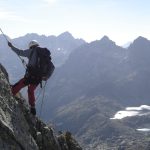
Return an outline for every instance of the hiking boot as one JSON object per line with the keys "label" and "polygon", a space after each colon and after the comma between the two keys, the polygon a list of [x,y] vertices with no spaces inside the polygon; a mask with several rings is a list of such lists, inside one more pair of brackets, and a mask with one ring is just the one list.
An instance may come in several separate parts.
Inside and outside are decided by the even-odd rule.
{"label": "hiking boot", "polygon": [[35,116],[36,115],[36,111],[35,107],[31,107],[30,109],[30,113]]}

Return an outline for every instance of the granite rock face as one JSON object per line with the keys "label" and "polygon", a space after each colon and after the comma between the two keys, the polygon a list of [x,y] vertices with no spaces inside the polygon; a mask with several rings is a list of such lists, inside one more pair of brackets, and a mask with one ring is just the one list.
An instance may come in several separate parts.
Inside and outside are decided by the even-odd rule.
{"label": "granite rock face", "polygon": [[16,97],[12,96],[11,89],[8,78],[8,74],[4,67],[0,64],[0,150],[80,150],[82,149],[69,132],[64,132],[66,133],[61,132],[61,134],[56,133],[54,129],[52,127],[48,127],[46,124],[36,117],[33,117],[29,112],[28,106],[25,100],[21,97]]}

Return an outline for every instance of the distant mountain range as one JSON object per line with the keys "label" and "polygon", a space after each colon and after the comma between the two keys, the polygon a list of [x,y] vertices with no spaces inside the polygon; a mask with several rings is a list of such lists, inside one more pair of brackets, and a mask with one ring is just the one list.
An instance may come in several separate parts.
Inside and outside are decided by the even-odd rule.
{"label": "distant mountain range", "polygon": [[149,92],[149,88],[150,69],[149,71],[150,61],[149,57],[150,55],[150,41],[142,37],[137,38],[130,46],[128,49],[125,49],[116,45],[115,43],[105,36],[100,40],[85,44],[76,49],[71,53],[69,58],[64,65],[56,70],[51,80],[50,88],[51,92],[50,97],[52,99],[58,100],[58,106],[61,103],[65,104],[72,101],[80,96],[86,95],[91,96],[103,95],[115,100],[120,103],[126,106],[131,105],[139,105],[143,103],[149,103],[149,99],[150,97]]}
{"label": "distant mountain range", "polygon": [[[66,126],[80,138],[82,142],[88,147],[98,147],[103,145],[103,144],[109,148],[114,147],[118,148],[120,143],[125,143],[126,147],[130,147],[131,149],[135,149],[134,145],[147,147],[147,143],[144,139],[142,134],[135,130],[143,125],[142,120],[143,116],[137,118],[138,123],[131,126],[132,122],[132,118],[126,121],[109,120],[116,112],[128,106],[138,106],[144,104],[150,105],[150,65],[150,41],[143,37],[139,37],[126,49],[118,46],[105,35],[101,40],[99,40],[84,44],[73,51],[64,65],[56,70],[53,76],[50,80],[47,89],[48,92],[46,97],[43,118],[48,121],[53,120],[58,126],[60,128],[66,129]],[[148,120],[146,123],[150,125],[150,120],[146,117],[144,118]],[[142,142],[137,142],[141,139]],[[136,120],[133,116],[134,120]],[[146,135],[145,138],[147,140]]]}
{"label": "distant mountain range", "polygon": [[39,35],[34,33],[25,35],[25,36],[14,39],[13,38],[13,42],[17,44],[20,47],[27,48],[29,41],[33,40],[33,39],[37,40],[40,44],[40,46],[49,48],[54,58],[53,60],[57,67],[63,64],[68,57],[71,52],[76,48],[85,43],[85,41],[81,39],[75,39],[72,35],[72,34],[68,32],[65,32],[57,36],[51,36]]}
{"label": "distant mountain range", "polygon": [[[77,136],[83,146],[90,150],[95,150],[99,148],[112,149],[126,148],[127,149],[136,149],[140,146],[143,150],[150,147],[149,143],[150,141],[148,137],[149,133],[144,134],[136,130],[137,128],[148,127],[150,124],[150,120],[148,116],[136,116],[127,118],[120,120],[111,120],[117,111],[122,110],[126,107],[131,106],[150,105],[150,68],[150,41],[143,37],[139,37],[133,41],[128,48],[124,48],[117,45],[106,36],[99,40],[88,43],[83,40],[78,39],[74,39],[70,33],[66,32],[57,37],[53,36],[46,37],[35,34],[27,34],[26,36],[15,39],[13,39],[13,43],[19,47],[26,48],[29,41],[36,38],[42,45],[50,48],[52,53],[53,59],[57,67],[52,77],[49,79],[46,90],[42,115],[43,119],[47,122],[54,122],[59,129],[70,130]],[[5,58],[5,61],[8,67],[12,69],[13,63],[8,65],[8,60],[6,56],[11,51],[7,49],[1,55],[0,61]],[[18,65],[19,61],[15,63],[16,57],[14,53],[10,58],[9,63],[13,60],[15,65]],[[37,103],[37,108],[41,108],[40,98]],[[18,72],[17,67],[15,74]],[[22,74],[20,71],[18,74]]]}

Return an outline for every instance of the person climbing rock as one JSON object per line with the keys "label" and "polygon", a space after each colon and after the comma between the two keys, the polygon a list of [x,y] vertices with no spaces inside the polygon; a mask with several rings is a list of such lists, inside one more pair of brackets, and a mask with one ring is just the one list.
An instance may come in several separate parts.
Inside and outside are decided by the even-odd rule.
{"label": "person climbing rock", "polygon": [[51,75],[54,69],[54,66],[51,61],[50,52],[47,48],[41,48],[36,40],[31,40],[33,41],[29,42],[29,48],[25,50],[22,50],[15,47],[12,43],[8,41],[8,45],[16,54],[20,56],[27,57],[29,60],[26,68],[26,72],[23,78],[17,82],[17,83],[12,86],[12,91],[13,95],[16,95],[20,90],[26,86],[28,86],[28,98],[30,107],[30,111],[35,117],[36,113],[35,102],[35,97],[34,92],[37,87],[42,81],[43,80],[47,80]]}

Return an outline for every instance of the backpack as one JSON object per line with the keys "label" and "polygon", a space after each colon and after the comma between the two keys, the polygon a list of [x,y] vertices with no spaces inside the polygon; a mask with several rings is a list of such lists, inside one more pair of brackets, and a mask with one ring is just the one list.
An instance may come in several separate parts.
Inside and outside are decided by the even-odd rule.
{"label": "backpack", "polygon": [[[36,47],[37,57],[36,64],[35,69],[36,67],[36,71],[33,71],[32,69],[31,73],[32,71],[37,73],[35,75],[40,77],[41,79],[45,81],[49,79],[49,78],[52,74],[55,68],[55,67],[51,60],[51,55],[50,51],[46,48]],[[30,58],[31,56],[31,55],[34,53],[31,53]]]}

